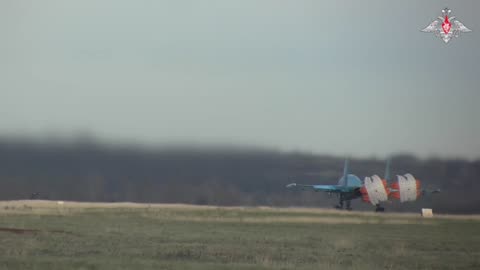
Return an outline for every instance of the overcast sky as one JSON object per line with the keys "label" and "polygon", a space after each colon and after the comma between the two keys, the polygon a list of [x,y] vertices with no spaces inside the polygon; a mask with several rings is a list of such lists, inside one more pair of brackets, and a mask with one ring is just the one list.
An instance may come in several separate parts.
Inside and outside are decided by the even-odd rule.
{"label": "overcast sky", "polygon": [[[480,158],[480,1],[379,1],[219,0],[190,1],[50,0],[34,1],[0,0],[0,135],[45,136],[51,134],[66,135],[87,131],[105,141],[156,144],[183,142],[252,144],[289,150],[300,150],[328,154],[381,157],[393,152],[408,152],[423,156]],[[464,34],[447,44],[434,36],[420,31],[438,16],[446,5],[473,32]]]}

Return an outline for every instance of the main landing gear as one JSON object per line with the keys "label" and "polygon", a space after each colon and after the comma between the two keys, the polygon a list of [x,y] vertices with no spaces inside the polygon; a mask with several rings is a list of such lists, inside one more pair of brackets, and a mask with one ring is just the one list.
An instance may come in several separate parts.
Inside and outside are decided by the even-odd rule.
{"label": "main landing gear", "polygon": [[345,200],[343,196],[341,195],[340,194],[339,204],[335,206],[336,209],[340,209],[340,210],[344,209],[344,202],[346,202],[345,205],[345,210],[352,210],[351,204],[351,200]]}
{"label": "main landing gear", "polygon": [[377,204],[375,210],[375,212],[384,212],[385,210],[386,209],[379,204]]}

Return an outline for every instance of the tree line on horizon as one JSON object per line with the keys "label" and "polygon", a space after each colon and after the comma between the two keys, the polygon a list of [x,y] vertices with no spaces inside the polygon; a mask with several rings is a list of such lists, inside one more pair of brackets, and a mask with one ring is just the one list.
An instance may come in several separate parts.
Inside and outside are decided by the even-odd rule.
{"label": "tree line on horizon", "polygon": [[[124,201],[150,203],[183,203],[203,205],[246,206],[263,206],[286,207],[291,206],[330,207],[337,203],[336,197],[309,191],[296,191],[285,188],[287,184],[293,182],[311,184],[335,184],[342,173],[343,157],[296,152],[284,152],[276,150],[234,147],[167,147],[150,148],[134,146],[110,146],[92,143],[41,143],[0,139],[0,200],[13,200],[34,198],[56,200],[114,202]],[[386,204],[387,211],[417,211],[423,207],[433,208],[436,213],[480,213],[480,199],[477,194],[480,188],[480,160],[472,161],[457,159],[419,159],[412,155],[392,155],[392,175],[411,173],[422,182],[423,187],[433,189],[440,188],[442,193],[425,197],[414,203],[401,204],[397,201]],[[376,174],[383,177],[385,161],[373,158],[355,158],[350,160],[350,172],[362,178]],[[374,207],[355,199],[353,205],[354,209],[368,210]]]}

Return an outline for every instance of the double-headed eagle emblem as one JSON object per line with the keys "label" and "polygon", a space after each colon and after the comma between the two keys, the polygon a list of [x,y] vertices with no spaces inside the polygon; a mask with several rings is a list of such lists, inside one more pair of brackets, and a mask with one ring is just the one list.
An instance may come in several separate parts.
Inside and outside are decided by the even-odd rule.
{"label": "double-headed eagle emblem", "polygon": [[424,29],[420,31],[425,32],[434,33],[438,37],[442,39],[446,44],[454,37],[458,37],[460,33],[472,32],[466,27],[458,20],[453,16],[449,17],[451,11],[448,7],[442,10],[442,16],[440,16]]}

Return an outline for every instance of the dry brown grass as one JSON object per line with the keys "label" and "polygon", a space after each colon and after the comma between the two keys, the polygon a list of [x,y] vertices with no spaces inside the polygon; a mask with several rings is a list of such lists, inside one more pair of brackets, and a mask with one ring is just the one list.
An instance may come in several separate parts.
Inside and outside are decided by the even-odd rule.
{"label": "dry brown grass", "polygon": [[225,207],[172,204],[105,203],[65,202],[59,205],[56,201],[0,201],[0,269],[207,269],[358,269],[451,269],[478,269],[480,262],[477,255],[479,248],[478,221],[466,221],[458,219],[479,219],[479,216],[443,216],[425,219],[418,214],[382,214],[340,211],[328,209],[251,207]]}
{"label": "dry brown grass", "polygon": [[[276,217],[245,219],[241,222],[259,222],[263,223],[278,222],[324,223],[331,224],[357,224],[372,223],[395,224],[409,224],[414,220],[423,220],[422,223],[429,224],[419,214],[413,213],[381,213],[349,211],[343,211],[334,209],[293,207],[283,208],[267,207],[263,206],[257,207],[248,207],[236,206],[232,207],[214,206],[205,206],[182,204],[154,204],[123,202],[108,203],[100,202],[83,202],[65,201],[60,205],[58,201],[38,200],[17,200],[15,201],[0,201],[0,213],[21,214],[25,213],[48,214],[64,214],[77,213],[87,209],[169,209],[190,211],[201,210],[218,210],[216,209],[229,210],[262,211],[275,213]],[[433,219],[477,220],[480,220],[480,215],[440,215],[436,214]],[[304,217],[300,216],[294,217],[282,217],[282,214],[293,214],[318,214],[318,217]],[[382,221],[368,218],[383,217]],[[221,217],[220,219],[232,222],[227,217]],[[336,217],[323,217],[320,215],[333,215]],[[176,217],[182,219],[187,217]],[[417,224],[421,222],[414,221]]]}
{"label": "dry brown grass", "polygon": [[[172,221],[195,222],[233,223],[248,223],[252,224],[279,223],[303,224],[307,223],[310,224],[417,224],[432,225],[433,222],[426,220],[393,219],[383,220],[385,219],[366,219],[359,217],[304,217],[300,216],[256,217],[214,217],[208,216],[204,217],[194,216],[170,216],[167,218],[160,217],[157,219],[163,219]],[[143,217],[149,217],[147,213]]]}

